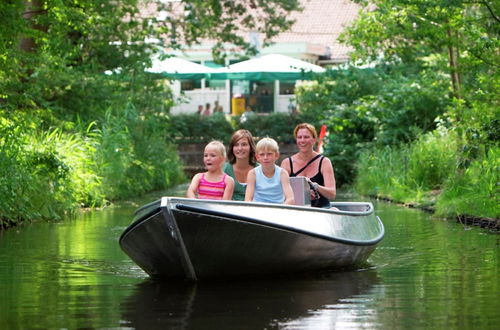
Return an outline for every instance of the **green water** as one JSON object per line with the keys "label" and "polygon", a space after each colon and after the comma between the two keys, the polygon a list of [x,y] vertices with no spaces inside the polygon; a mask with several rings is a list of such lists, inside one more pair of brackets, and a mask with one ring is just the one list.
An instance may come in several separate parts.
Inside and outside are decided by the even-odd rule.
{"label": "green water", "polygon": [[386,236],[369,260],[369,266],[357,271],[323,274],[306,278],[248,281],[229,280],[192,284],[173,282],[154,282],[121,251],[118,245],[118,237],[131,220],[134,209],[142,203],[154,200],[158,196],[151,196],[121,206],[82,214],[77,219],[56,223],[36,223],[0,232],[0,329],[203,329],[481,329],[498,329],[500,324],[500,236],[478,228],[467,228],[455,223],[432,217],[426,213],[389,204],[373,202],[386,228]]}

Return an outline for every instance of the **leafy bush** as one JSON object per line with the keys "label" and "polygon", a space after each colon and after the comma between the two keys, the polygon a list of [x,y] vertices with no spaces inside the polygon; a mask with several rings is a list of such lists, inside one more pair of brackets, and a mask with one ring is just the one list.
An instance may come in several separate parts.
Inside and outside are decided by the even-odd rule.
{"label": "leafy bush", "polygon": [[426,190],[440,189],[451,174],[455,172],[457,166],[458,154],[455,134],[444,129],[423,135],[414,143],[410,147],[408,162],[407,167],[408,187],[413,188],[420,187]]}
{"label": "leafy bush", "polygon": [[[168,135],[170,140],[180,144],[187,143],[206,143],[214,139],[228,143],[232,134],[238,129],[246,129],[250,131],[255,138],[268,136],[272,137],[279,142],[286,143],[294,143],[293,131],[294,127],[300,123],[308,120],[311,116],[301,115],[294,115],[283,113],[274,113],[265,115],[255,114],[244,117],[227,117],[221,113],[217,113],[207,117],[194,114],[184,114],[171,116],[171,124],[168,130]],[[309,121],[314,124],[316,123]]]}
{"label": "leafy bush", "polygon": [[62,139],[58,139],[60,131],[56,130],[42,132],[35,129],[38,120],[29,114],[17,113],[12,116],[7,116],[4,112],[0,112],[0,171],[9,175],[2,175],[0,182],[2,198],[0,202],[0,228],[23,220],[45,218],[57,219],[66,214],[71,213],[78,207],[74,194],[74,188],[71,178],[71,169],[65,162],[58,149],[57,141],[64,143],[73,139],[66,134]]}
{"label": "leafy bush", "polygon": [[168,117],[160,116],[149,116],[141,119],[133,105],[129,104],[125,109],[108,110],[102,122],[91,131],[97,140],[99,148],[96,155],[99,168],[98,173],[102,178],[107,197],[114,200],[139,195],[157,189],[162,189],[183,181],[185,177],[182,173],[182,167],[174,146],[168,141],[165,128],[169,126]]}
{"label": "leafy bush", "polygon": [[139,195],[148,191],[165,188],[181,182],[185,179],[174,145],[167,142],[165,128],[168,124],[168,119],[164,116],[141,118],[132,106],[116,113],[109,110],[103,120],[94,122],[88,126],[60,125],[64,128],[39,129],[47,125],[42,123],[39,114],[16,112],[12,113],[0,112],[0,172],[9,174],[0,176],[0,227],[7,227],[18,222],[29,220],[46,219],[56,220],[73,213],[81,207],[97,207],[105,205],[109,199],[116,199]]}
{"label": "leafy bush", "polygon": [[316,116],[321,124],[326,124],[329,132],[324,152],[333,162],[339,184],[352,183],[356,175],[355,164],[362,151],[378,146],[403,144],[415,140],[419,135],[432,130],[436,127],[436,118],[443,114],[449,102],[447,96],[447,83],[444,78],[430,71],[423,70],[417,71],[413,67],[382,66],[370,69],[360,69],[352,68],[332,72],[314,83],[304,85],[298,89],[298,100],[304,113]]}
{"label": "leafy bush", "polygon": [[233,131],[233,124],[223,114],[217,113],[210,116],[201,116],[197,114],[183,114],[171,116],[171,125],[168,129],[168,133],[169,139],[177,144],[194,143],[206,143],[212,140],[228,141]]}
{"label": "leafy bush", "polygon": [[436,204],[436,213],[443,215],[458,215],[463,214],[500,219],[500,147],[492,147],[484,156],[472,161],[468,168],[454,172],[444,186],[444,191],[439,197]]}
{"label": "leafy bush", "polygon": [[310,116],[302,115],[304,114],[293,115],[285,113],[272,113],[267,115],[251,115],[242,120],[242,118],[236,118],[238,129],[248,129],[256,137],[260,138],[268,136],[273,138],[279,142],[284,143],[294,143],[295,141],[293,134],[293,130],[298,123],[309,122],[317,127],[318,127],[317,123],[310,120]]}
{"label": "leafy bush", "polygon": [[407,186],[407,175],[406,171],[409,152],[407,147],[391,147],[387,146],[373,150],[366,150],[360,154],[357,164],[357,169],[358,175],[354,183],[355,189],[362,194],[374,196],[387,197],[399,201],[404,201],[410,193],[411,188]]}

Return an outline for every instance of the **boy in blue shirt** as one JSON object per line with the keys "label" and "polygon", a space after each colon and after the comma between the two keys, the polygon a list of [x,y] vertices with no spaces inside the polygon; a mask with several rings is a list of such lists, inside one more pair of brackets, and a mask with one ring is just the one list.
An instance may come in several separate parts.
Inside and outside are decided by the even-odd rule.
{"label": "boy in blue shirt", "polygon": [[245,196],[245,201],[250,201],[272,203],[282,203],[294,205],[294,197],[288,173],[280,167],[275,164],[279,157],[279,147],[277,143],[274,139],[266,137],[260,140],[256,146],[256,159],[260,165],[249,171],[247,178],[247,186]]}

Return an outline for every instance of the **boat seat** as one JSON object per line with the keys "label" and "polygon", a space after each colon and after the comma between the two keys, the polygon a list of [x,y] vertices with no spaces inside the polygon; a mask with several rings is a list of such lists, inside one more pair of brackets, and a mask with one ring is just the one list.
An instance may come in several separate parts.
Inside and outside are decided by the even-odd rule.
{"label": "boat seat", "polygon": [[295,205],[307,206],[311,206],[310,189],[309,185],[305,177],[301,176],[296,177],[290,177],[290,182],[294,195]]}

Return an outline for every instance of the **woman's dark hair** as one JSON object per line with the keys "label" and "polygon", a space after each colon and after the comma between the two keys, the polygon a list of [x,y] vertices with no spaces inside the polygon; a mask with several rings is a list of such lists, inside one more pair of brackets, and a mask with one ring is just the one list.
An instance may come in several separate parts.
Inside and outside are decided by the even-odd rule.
{"label": "woman's dark hair", "polygon": [[236,162],[236,158],[233,152],[234,145],[242,138],[246,138],[250,146],[249,162],[252,166],[256,166],[255,149],[255,145],[252,134],[248,130],[240,129],[233,133],[229,144],[228,151],[228,160],[230,164],[234,164]]}

